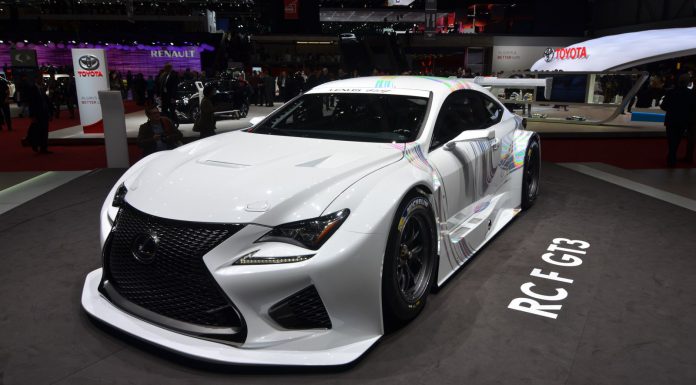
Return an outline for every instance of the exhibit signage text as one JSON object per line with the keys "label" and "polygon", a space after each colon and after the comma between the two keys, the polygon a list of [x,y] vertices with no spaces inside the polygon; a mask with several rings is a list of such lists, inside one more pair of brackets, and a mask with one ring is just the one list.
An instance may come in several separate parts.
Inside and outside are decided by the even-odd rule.
{"label": "exhibit signage text", "polygon": [[151,50],[150,53],[151,57],[155,57],[162,58],[162,57],[169,58],[195,58],[197,53],[195,49],[190,49],[186,50],[176,50],[172,51],[168,50]]}
{"label": "exhibit signage text", "polygon": [[544,53],[545,61],[550,62],[557,59],[560,60],[566,60],[585,59],[588,57],[587,50],[586,46],[578,46],[580,47],[560,48],[547,48]]}
{"label": "exhibit signage text", "polygon": [[75,71],[75,82],[77,93],[80,118],[81,124],[85,133],[94,133],[103,132],[102,119],[102,111],[98,96],[98,91],[109,90],[109,85],[107,77],[103,74],[108,74],[107,64],[104,49],[72,49],[72,54],[73,64]]}
{"label": "exhibit signage text", "polygon": [[[513,299],[508,306],[509,309],[515,310],[543,317],[556,319],[562,307],[559,302],[568,297],[568,291],[562,287],[554,288],[555,293],[539,293],[538,289],[534,291],[536,284],[532,282],[527,282],[521,285],[520,290],[526,296]],[[540,258],[545,262],[552,265],[567,268],[580,266],[583,262],[579,255],[585,256],[590,245],[589,243],[581,240],[572,240],[564,238],[555,238],[547,249],[548,253],[544,253]],[[533,277],[540,278],[564,284],[573,284],[573,279],[562,277],[559,272],[552,271],[545,273],[540,268],[534,268],[530,274]]]}
{"label": "exhibit signage text", "polygon": [[78,70],[77,73],[79,77],[102,77],[104,76],[102,72],[100,71],[95,70],[93,71],[88,71]]}

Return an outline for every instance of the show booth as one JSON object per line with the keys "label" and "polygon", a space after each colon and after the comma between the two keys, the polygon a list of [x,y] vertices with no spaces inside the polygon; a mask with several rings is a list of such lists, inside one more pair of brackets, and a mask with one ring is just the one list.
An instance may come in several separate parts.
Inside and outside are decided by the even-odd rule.
{"label": "show booth", "polygon": [[551,86],[545,96],[539,88],[492,87],[492,91],[510,108],[519,110],[531,120],[585,124],[602,124],[613,123],[638,99],[637,107],[630,117],[622,117],[622,121],[640,125],[661,126],[665,116],[659,108],[659,97],[639,92],[646,87],[650,74],[646,71],[640,71],[636,67],[671,59],[679,58],[696,54],[696,27],[641,31],[602,37],[559,48],[550,47],[545,50],[543,57],[537,60],[528,72],[513,73],[512,77],[551,79]]}

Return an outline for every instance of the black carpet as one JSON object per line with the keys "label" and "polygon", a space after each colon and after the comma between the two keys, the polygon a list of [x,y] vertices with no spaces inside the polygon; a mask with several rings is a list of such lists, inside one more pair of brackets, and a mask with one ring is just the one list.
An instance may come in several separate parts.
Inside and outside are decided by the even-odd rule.
{"label": "black carpet", "polygon": [[[102,200],[120,172],[104,170],[83,177],[0,216],[0,384],[327,384],[581,384],[695,384],[696,376],[696,213],[548,163],[542,169],[542,194],[533,209],[520,215],[437,293],[432,295],[423,313],[414,322],[385,337],[359,361],[347,367],[323,369],[214,366],[183,358],[125,336],[88,318],[80,308],[80,295],[85,275],[99,266],[98,215]],[[566,300],[541,303],[562,305],[555,320],[509,309],[510,300],[523,296],[519,286],[532,281],[538,294],[555,295],[557,287],[568,291]],[[555,237],[590,242],[579,267],[554,266],[540,258]],[[572,280],[572,284],[529,276],[534,268]]]}

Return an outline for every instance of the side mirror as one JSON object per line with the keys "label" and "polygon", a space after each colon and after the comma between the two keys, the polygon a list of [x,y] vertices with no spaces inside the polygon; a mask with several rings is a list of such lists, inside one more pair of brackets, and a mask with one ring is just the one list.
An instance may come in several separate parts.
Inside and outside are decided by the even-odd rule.
{"label": "side mirror", "polygon": [[261,122],[267,116],[257,116],[250,119],[249,123],[253,126]]}
{"label": "side mirror", "polygon": [[478,140],[491,140],[495,139],[495,130],[491,129],[480,129],[476,130],[472,130],[464,131],[454,139],[444,145],[444,150],[448,151],[452,151],[456,147],[456,143],[460,142]]}
{"label": "side mirror", "polygon": [[527,126],[527,120],[526,118],[522,118],[522,125],[526,130]]}

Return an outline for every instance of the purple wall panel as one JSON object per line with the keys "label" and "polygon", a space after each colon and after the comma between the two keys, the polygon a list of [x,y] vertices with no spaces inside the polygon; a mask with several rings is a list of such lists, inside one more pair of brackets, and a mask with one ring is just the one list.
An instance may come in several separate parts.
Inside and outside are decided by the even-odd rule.
{"label": "purple wall panel", "polygon": [[[112,46],[84,45],[76,45],[75,48],[105,48],[109,70],[118,70],[124,75],[129,70],[134,74],[143,73],[146,77],[150,75],[156,76],[166,63],[171,63],[176,71],[183,72],[187,67],[194,71],[201,71],[200,52],[204,50],[211,50],[213,47],[184,46],[180,47],[172,46],[163,47],[138,45],[139,46],[124,46],[120,45]],[[31,45],[20,47],[18,43],[18,48],[36,49],[39,65],[47,64],[55,66],[72,66],[71,46],[49,44],[49,46],[39,45]],[[10,67],[10,46],[0,43],[0,64],[6,64]]]}

